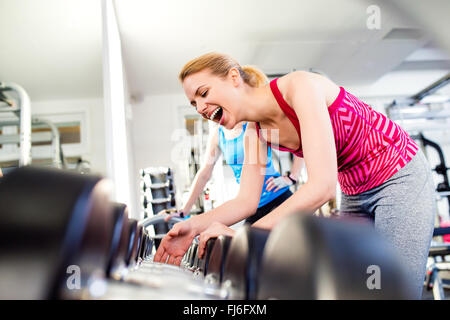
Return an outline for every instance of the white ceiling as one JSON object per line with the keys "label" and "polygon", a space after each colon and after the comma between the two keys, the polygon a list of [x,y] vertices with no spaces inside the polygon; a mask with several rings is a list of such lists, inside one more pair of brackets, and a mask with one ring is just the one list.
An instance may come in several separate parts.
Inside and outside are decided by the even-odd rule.
{"label": "white ceiling", "polygon": [[[429,36],[416,39],[382,39],[392,28],[413,28],[442,25],[443,30],[450,30],[449,19],[442,20],[450,5],[448,0],[426,1],[428,7],[420,0],[396,1],[397,6],[381,0],[277,0],[167,0],[161,1],[139,0],[114,0],[120,30],[125,68],[130,93],[136,96],[182,92],[176,76],[185,62],[198,55],[210,51],[228,52],[243,64],[256,64],[268,73],[288,72],[294,69],[314,68],[324,72],[342,86],[366,86],[374,83],[393,70],[412,70],[416,68],[449,69],[449,56],[437,59],[434,48],[423,58],[405,59],[428,42]],[[65,99],[103,96],[102,71],[102,27],[101,0],[0,0],[0,81],[16,82],[26,89],[33,100]],[[370,4],[377,4],[381,10],[381,30],[369,30],[365,24],[369,15],[366,11]],[[422,11],[420,24],[410,22],[417,17],[416,10]],[[399,14],[407,4],[409,9],[400,18]]]}
{"label": "white ceiling", "polygon": [[88,97],[99,97],[103,96],[102,71],[102,44],[101,5],[100,0],[0,0],[0,81],[13,82],[23,86],[33,100],[87,98]]}
{"label": "white ceiling", "polygon": [[[267,73],[281,73],[293,70],[314,68],[322,71],[343,86],[368,86],[393,69],[400,67],[405,58],[426,44],[429,38],[424,36],[414,39],[382,39],[392,28],[417,28],[418,25],[396,15],[396,11],[382,1],[332,0],[301,1],[297,0],[198,0],[180,1],[170,0],[155,2],[135,0],[115,0],[116,10],[122,42],[125,66],[131,93],[137,96],[162,93],[181,92],[177,77],[178,72],[189,59],[209,51],[218,51],[230,54],[243,64],[253,64],[259,66]],[[381,30],[368,30],[366,23],[369,15],[366,11],[369,4],[377,4],[381,10]]]}

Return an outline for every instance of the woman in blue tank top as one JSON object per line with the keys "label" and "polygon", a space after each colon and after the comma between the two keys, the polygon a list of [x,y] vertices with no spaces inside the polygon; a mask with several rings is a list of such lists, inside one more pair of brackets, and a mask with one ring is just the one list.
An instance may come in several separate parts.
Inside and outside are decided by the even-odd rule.
{"label": "woman in blue tank top", "polygon": [[[195,176],[189,195],[188,199],[180,211],[184,215],[188,215],[193,205],[202,192],[206,184],[210,179],[215,165],[221,154],[226,162],[232,169],[234,173],[236,181],[239,185],[241,172],[244,161],[244,134],[248,123],[239,123],[234,129],[228,130],[220,126],[211,135],[207,151],[207,156],[205,162]],[[246,222],[253,223],[277,207],[293,194],[288,187],[297,182],[297,178],[302,166],[302,160],[295,156],[292,168],[292,173],[282,177],[273,166],[271,151],[269,147],[268,152],[266,171],[264,183],[266,187],[262,190],[257,211],[251,216],[246,219]]]}

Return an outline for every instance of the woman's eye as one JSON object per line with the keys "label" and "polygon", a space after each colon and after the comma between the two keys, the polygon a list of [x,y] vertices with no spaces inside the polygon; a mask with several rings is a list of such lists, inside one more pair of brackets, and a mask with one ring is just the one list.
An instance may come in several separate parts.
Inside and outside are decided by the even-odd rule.
{"label": "woman's eye", "polygon": [[208,92],[208,90],[204,91],[201,95],[202,97],[206,97]]}

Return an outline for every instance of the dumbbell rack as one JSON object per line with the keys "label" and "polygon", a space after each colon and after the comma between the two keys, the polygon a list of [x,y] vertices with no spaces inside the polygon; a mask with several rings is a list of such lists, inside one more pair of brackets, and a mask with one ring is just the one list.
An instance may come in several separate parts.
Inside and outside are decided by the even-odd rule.
{"label": "dumbbell rack", "polygon": [[[144,218],[147,218],[157,214],[161,211],[167,209],[172,209],[176,208],[175,191],[173,171],[170,167],[149,167],[141,170],[140,173],[141,208],[144,214]],[[167,223],[163,222],[153,225],[155,236],[155,246],[158,247],[160,240],[160,236],[168,232],[169,228]]]}
{"label": "dumbbell rack", "polygon": [[[87,295],[86,299],[116,300],[119,299],[148,299],[195,300],[199,299],[206,300],[217,300],[224,299],[221,292],[221,288],[219,282],[207,281],[205,277],[206,273],[207,262],[211,254],[214,241],[208,241],[205,258],[199,259],[197,250],[199,240],[195,238],[190,248],[184,257],[180,266],[176,266],[153,262],[153,255],[150,255],[148,251],[142,254],[142,250],[137,264],[133,264],[124,275],[120,281],[110,280],[107,283],[107,290],[102,296],[96,297]],[[145,219],[149,221],[139,223],[144,226],[157,218]]]}
{"label": "dumbbell rack", "polygon": [[[126,205],[109,203],[108,180],[99,176],[78,174],[62,170],[24,166],[6,174],[0,184],[0,246],[0,268],[4,281],[0,281],[0,299],[181,299],[185,300],[204,299],[252,300],[281,299],[403,299],[411,297],[409,279],[395,252],[371,225],[348,219],[317,218],[310,214],[298,214],[287,217],[272,230],[259,229],[246,224],[236,232],[232,238],[221,235],[214,241],[207,240],[205,258],[198,258],[198,244],[196,238],[182,261],[182,267],[155,262],[151,251],[153,241],[146,228],[165,220],[166,216],[157,215],[138,221],[129,217]],[[381,290],[368,288],[368,267],[377,266],[382,271]],[[180,222],[182,218],[171,216],[172,222]],[[32,268],[33,272],[24,272],[23,266]],[[434,254],[448,254],[440,248]],[[23,201],[24,196],[28,196],[27,202]]]}

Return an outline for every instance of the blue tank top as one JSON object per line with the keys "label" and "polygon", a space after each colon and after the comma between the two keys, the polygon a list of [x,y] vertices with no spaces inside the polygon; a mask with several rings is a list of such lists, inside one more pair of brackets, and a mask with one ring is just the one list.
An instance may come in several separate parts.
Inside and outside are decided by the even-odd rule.
{"label": "blue tank top", "polygon": [[[240,181],[241,172],[244,161],[244,136],[247,125],[247,123],[245,123],[241,134],[236,138],[227,140],[225,137],[222,126],[219,127],[219,146],[223,154],[223,157],[228,165],[231,167],[234,173],[236,181],[239,185]],[[258,207],[259,208],[270,202],[288,190],[289,187],[282,188],[276,192],[266,190],[266,181],[271,177],[279,177],[280,175],[275,169],[272,162],[271,149],[269,146],[268,151],[266,173]]]}

